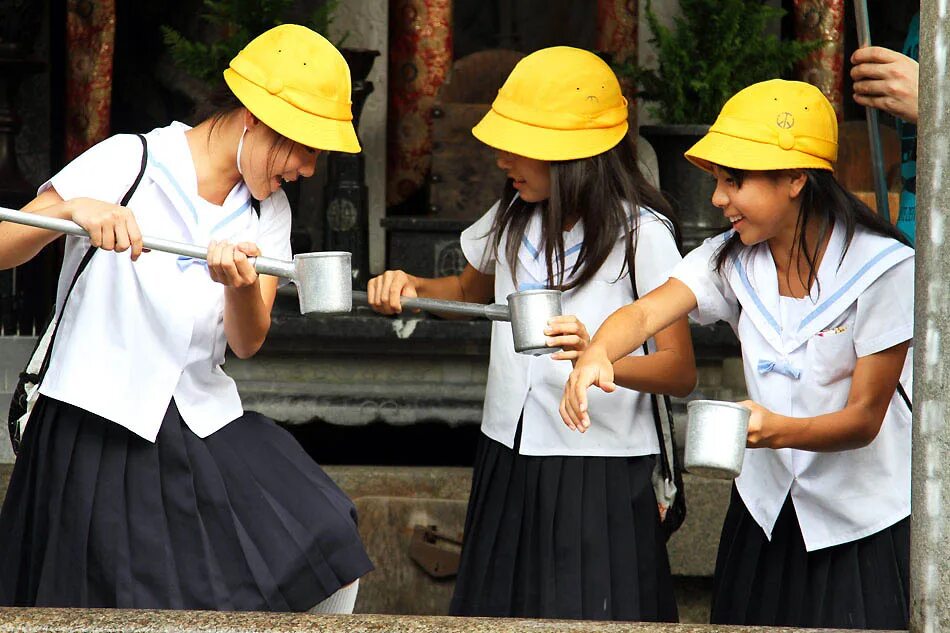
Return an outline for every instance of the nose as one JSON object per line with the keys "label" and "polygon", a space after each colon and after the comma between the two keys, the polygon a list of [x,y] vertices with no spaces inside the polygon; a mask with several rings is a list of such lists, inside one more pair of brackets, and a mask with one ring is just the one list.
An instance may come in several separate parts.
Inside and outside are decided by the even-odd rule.
{"label": "nose", "polygon": [[496,164],[500,169],[505,170],[510,169],[512,165],[512,155],[508,152],[502,151],[500,150],[496,152]]}
{"label": "nose", "polygon": [[720,180],[717,180],[716,187],[711,197],[711,201],[714,206],[721,209],[725,209],[729,203],[729,199]]}

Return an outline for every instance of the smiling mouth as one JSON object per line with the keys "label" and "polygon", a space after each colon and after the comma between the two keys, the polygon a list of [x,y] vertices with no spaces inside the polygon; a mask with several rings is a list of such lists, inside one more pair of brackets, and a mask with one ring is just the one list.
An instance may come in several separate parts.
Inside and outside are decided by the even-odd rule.
{"label": "smiling mouth", "polygon": [[740,215],[735,215],[733,216],[727,216],[726,219],[733,225],[744,219],[744,216]]}

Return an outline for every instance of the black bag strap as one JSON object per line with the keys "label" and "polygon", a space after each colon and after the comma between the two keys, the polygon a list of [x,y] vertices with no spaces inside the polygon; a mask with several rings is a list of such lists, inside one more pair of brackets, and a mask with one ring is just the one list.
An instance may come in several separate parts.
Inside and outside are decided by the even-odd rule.
{"label": "black bag strap", "polygon": [[911,399],[906,392],[902,384],[898,381],[897,390],[899,394],[910,411],[913,412],[912,403]]}
{"label": "black bag strap", "polygon": [[[671,416],[671,404],[667,396],[650,393],[651,405],[658,441],[660,445],[659,456],[664,475],[670,481],[674,481],[674,466],[671,462],[666,450],[665,435],[663,427],[663,421],[659,406],[658,397],[667,398],[666,405],[667,416]],[[628,262],[628,269],[634,300],[639,300],[639,295],[637,287],[633,262]],[[649,355],[648,342],[644,341],[642,348],[644,356]],[[670,434],[674,432],[672,418],[667,421]]]}
{"label": "black bag strap", "polygon": [[[54,326],[42,365],[36,377],[35,384],[40,384],[48,369],[51,359],[53,347],[62,317],[71,293],[83,271],[86,269],[97,249],[96,247],[90,247],[84,255],[78,266],[64,297],[61,314]],[[142,144],[142,155],[139,172],[132,184],[120,201],[120,206],[126,206],[143,178],[146,169],[148,149],[146,138],[142,134],[137,134]]]}

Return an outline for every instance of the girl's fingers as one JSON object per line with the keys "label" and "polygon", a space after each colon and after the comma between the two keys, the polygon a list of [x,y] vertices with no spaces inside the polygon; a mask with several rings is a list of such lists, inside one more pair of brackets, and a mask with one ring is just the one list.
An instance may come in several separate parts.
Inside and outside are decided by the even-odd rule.
{"label": "girl's fingers", "polygon": [[401,313],[402,309],[400,297],[405,284],[400,282],[402,281],[400,278],[399,282],[395,282],[390,285],[389,294],[389,302],[392,309],[395,313]]}
{"label": "girl's fingers", "polygon": [[580,352],[576,350],[563,350],[552,354],[551,358],[554,360],[574,360],[580,356]]}
{"label": "girl's fingers", "polygon": [[566,402],[564,398],[562,398],[559,407],[559,413],[565,425],[573,431],[576,431],[576,426],[567,410]]}
{"label": "girl's fingers", "polygon": [[545,340],[548,347],[559,347],[576,349],[582,346],[586,346],[584,341],[577,335],[567,335],[565,336],[549,337]]}
{"label": "girl's fingers", "polygon": [[132,261],[136,261],[143,251],[143,237],[133,214],[129,213],[126,220],[126,229],[130,244]]}
{"label": "girl's fingers", "polygon": [[131,243],[125,223],[122,222],[115,225],[114,230],[114,248],[115,252],[123,252],[129,249],[131,245]]}

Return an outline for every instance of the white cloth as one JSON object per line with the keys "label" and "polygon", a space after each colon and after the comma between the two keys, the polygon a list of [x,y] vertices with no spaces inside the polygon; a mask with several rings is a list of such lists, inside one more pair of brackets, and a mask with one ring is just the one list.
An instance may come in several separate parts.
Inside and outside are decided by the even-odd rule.
{"label": "white cloth", "polygon": [[[671,275],[685,283],[696,296],[698,307],[690,316],[702,324],[724,319],[733,326],[741,343],[747,386],[752,400],[777,413],[794,417],[813,417],[840,410],[846,406],[856,359],[913,339],[914,252],[911,248],[858,227],[847,250],[844,226],[836,223],[820,266],[812,296],[799,300],[779,297],[775,264],[766,243],[742,249],[720,274],[715,271],[714,256],[729,234],[711,238],[687,256]],[[821,453],[792,449],[747,449],[742,473],[736,483],[744,504],[769,538],[787,494],[791,495],[807,549],[811,551],[857,540],[881,530],[906,517],[910,511],[911,413],[899,394],[895,393],[876,439],[861,449]],[[909,353],[900,379],[909,396],[912,388],[912,359]]]}
{"label": "white cloth", "polygon": [[[224,286],[211,280],[205,263],[153,250],[132,263],[129,253],[97,252],[76,285],[63,315],[50,366],[39,392],[109,419],[152,442],[173,397],[186,424],[202,438],[242,415],[243,409],[235,384],[221,369],[225,357],[226,341],[223,328]],[[183,124],[177,123],[147,133],[149,157],[146,173],[129,204],[143,235],[205,246],[211,240],[254,241],[267,257],[290,259],[290,206],[281,190],[261,203],[259,219],[243,181],[234,187],[221,207],[198,197],[196,176]],[[118,203],[138,173],[143,145],[134,135],[117,135],[91,148],[39,188],[41,192],[52,186],[63,199],[86,197]],[[57,311],[61,310],[65,291],[90,243],[88,239],[69,236],[58,288]]]}
{"label": "white cloth", "polygon": [[[572,431],[563,424],[558,412],[559,403],[572,366],[568,360],[553,360],[549,355],[535,357],[515,353],[510,324],[497,322],[493,324],[489,372],[481,431],[491,438],[509,447],[513,447],[519,416],[524,411],[520,453],[529,455],[628,456],[656,454],[660,451],[648,395],[624,388],[609,395],[594,389],[589,392],[592,427],[584,434]],[[496,255],[490,230],[498,209],[497,204],[461,234],[461,246],[468,262],[482,273],[494,275],[495,300],[504,304],[508,295],[518,290],[543,287],[547,272],[543,253],[539,253],[540,213],[536,210],[523,238],[517,270],[520,287],[516,289],[505,254],[507,236],[503,236]],[[618,236],[613,249],[594,277],[582,286],[566,292],[562,298],[563,313],[577,315],[592,335],[610,314],[633,300],[631,283],[624,266],[626,255],[624,236]],[[681,260],[666,219],[641,208],[638,212],[639,231],[635,255],[635,268],[638,292],[642,296],[665,282],[671,270]],[[579,221],[564,237],[566,271],[570,272],[583,242],[583,226]],[[639,348],[633,355],[641,355]]]}
{"label": "white cloth", "polygon": [[351,614],[354,612],[355,602],[358,594],[359,582],[359,578],[350,584],[341,588],[332,594],[327,598],[311,608],[307,611],[312,614]]}

